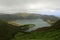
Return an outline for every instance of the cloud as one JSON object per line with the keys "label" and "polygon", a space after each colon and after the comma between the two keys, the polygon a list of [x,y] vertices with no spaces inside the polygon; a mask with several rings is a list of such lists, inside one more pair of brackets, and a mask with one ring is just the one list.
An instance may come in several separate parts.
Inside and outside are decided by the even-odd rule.
{"label": "cloud", "polygon": [[12,12],[10,13],[17,12],[38,12],[49,11],[54,12],[56,10],[60,10],[60,0],[0,0],[0,12],[7,12],[5,13]]}

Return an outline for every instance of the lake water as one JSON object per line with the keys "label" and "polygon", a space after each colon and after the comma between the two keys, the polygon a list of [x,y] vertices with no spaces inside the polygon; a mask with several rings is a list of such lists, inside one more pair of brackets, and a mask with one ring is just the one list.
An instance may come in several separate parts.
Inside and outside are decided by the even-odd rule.
{"label": "lake water", "polygon": [[36,26],[31,28],[25,32],[29,32],[35,30],[39,28],[46,27],[50,27],[51,25],[41,19],[35,19],[29,20],[23,19],[25,20],[16,20],[16,23],[27,24],[35,24]]}

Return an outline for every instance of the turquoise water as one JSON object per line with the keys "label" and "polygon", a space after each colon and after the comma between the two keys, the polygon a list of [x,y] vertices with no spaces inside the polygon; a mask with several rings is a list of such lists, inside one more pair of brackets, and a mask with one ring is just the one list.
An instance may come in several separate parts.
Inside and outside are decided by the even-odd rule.
{"label": "turquoise water", "polygon": [[31,19],[27,20],[26,19],[24,20],[16,20],[17,23],[26,24],[35,24],[36,26],[31,28],[28,30],[26,31],[30,31],[35,30],[39,28],[45,27],[49,27],[51,25],[41,19],[33,19],[29,20]]}

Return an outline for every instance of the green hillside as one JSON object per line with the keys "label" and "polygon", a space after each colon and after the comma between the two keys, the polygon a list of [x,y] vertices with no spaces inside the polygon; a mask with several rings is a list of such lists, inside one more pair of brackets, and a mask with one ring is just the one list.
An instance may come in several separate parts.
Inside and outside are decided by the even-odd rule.
{"label": "green hillside", "polygon": [[60,29],[53,29],[51,30],[43,31],[37,32],[33,32],[29,34],[19,33],[16,35],[14,39],[11,40],[60,40]]}
{"label": "green hillside", "polygon": [[9,40],[15,36],[18,32],[21,32],[26,33],[24,31],[28,29],[29,27],[34,26],[36,25],[32,24],[29,24],[17,26],[10,24],[7,23],[7,22],[0,20],[0,40]]}
{"label": "green hillside", "polygon": [[15,31],[16,27],[8,24],[7,22],[0,20],[0,40],[10,40],[14,35],[14,33],[15,35],[17,31],[16,29]]}
{"label": "green hillside", "polygon": [[37,32],[39,31],[37,31],[29,33],[23,33],[19,32],[13,39],[10,40],[60,40],[60,27],[59,29],[60,25],[60,19],[59,21],[55,23],[51,28],[50,26],[50,29],[42,31]]}

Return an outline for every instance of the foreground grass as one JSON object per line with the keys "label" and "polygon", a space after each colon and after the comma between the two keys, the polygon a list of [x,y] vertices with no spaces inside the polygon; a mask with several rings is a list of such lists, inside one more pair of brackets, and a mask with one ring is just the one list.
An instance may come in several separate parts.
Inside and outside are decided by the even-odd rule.
{"label": "foreground grass", "polygon": [[22,33],[20,32],[11,40],[60,40],[60,29],[49,29],[51,30],[37,32],[26,33]]}

